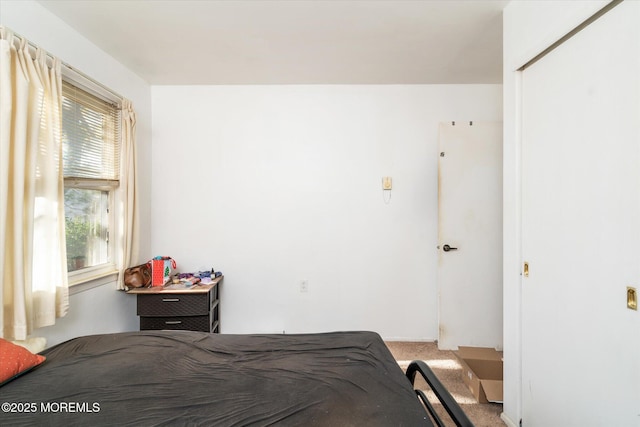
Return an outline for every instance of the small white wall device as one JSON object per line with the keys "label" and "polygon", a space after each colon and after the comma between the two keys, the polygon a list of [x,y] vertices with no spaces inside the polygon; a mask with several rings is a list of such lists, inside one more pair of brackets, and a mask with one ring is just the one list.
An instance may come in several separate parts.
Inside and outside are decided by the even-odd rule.
{"label": "small white wall device", "polygon": [[383,177],[382,180],[382,189],[385,190],[392,190],[392,178],[390,177]]}

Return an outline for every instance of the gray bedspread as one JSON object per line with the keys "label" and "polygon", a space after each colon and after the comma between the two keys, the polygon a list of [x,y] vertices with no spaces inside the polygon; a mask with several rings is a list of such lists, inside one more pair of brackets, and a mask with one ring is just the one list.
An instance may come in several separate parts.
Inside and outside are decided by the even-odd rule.
{"label": "gray bedspread", "polygon": [[[47,425],[62,426],[85,425],[141,426],[164,425],[241,426],[293,425],[301,426],[415,426],[431,424],[402,371],[379,336],[371,332],[344,332],[291,335],[230,335],[183,331],[142,331],[80,337],[55,346],[43,352],[48,359],[37,368],[0,388],[0,403],[4,403],[0,418],[0,426]],[[13,405],[14,411],[5,412],[7,402]]]}

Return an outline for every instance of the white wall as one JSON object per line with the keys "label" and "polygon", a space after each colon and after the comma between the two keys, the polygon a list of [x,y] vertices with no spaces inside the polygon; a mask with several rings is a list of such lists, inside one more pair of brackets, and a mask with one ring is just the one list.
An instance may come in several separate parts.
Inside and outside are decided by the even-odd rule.
{"label": "white wall", "polygon": [[[222,287],[221,328],[225,333],[282,332],[286,333],[358,329],[377,330],[385,339],[435,340],[437,336],[436,248],[437,244],[437,128],[439,121],[502,120],[501,85],[403,86],[362,86],[154,86],[152,90],[153,122],[152,247],[155,255],[173,255],[182,271],[215,267],[226,274]],[[391,203],[384,204],[380,177],[393,176]],[[309,293],[299,292],[299,281],[309,280]]]}
{"label": "white wall", "polygon": [[[222,331],[227,332],[289,332],[346,329],[373,329],[389,339],[435,339],[437,335],[436,291],[437,199],[437,123],[452,120],[500,120],[502,114],[500,85],[417,86],[154,87],[152,103],[148,84],[34,1],[0,1],[0,23],[133,101],[138,115],[138,144],[142,234],[141,260],[159,254],[174,255],[183,270],[216,267],[227,275],[222,290]],[[113,290],[116,284],[112,283],[72,295],[70,313],[55,326],[35,331],[53,344],[81,334],[137,330],[134,298]],[[379,179],[386,174],[395,178],[391,203],[384,203]],[[309,280],[309,293],[297,291],[301,279]],[[151,147],[151,109],[153,104],[153,151]]]}
{"label": "white wall", "polygon": [[[0,23],[45,49],[52,54],[120,94],[132,100],[137,113],[137,136],[139,161],[141,225],[141,259],[150,258],[150,159],[151,115],[150,88],[148,84],[89,41],[35,1],[8,1],[0,0]],[[138,322],[135,312],[135,297],[116,291],[116,283],[112,282],[71,296],[69,314],[55,325],[35,331],[34,334],[47,337],[49,346],[79,335],[103,332],[114,332],[138,329]]]}
{"label": "white wall", "polygon": [[520,377],[521,363],[520,340],[521,264],[520,219],[520,138],[518,126],[520,118],[520,73],[516,71],[523,65],[574,28],[606,4],[608,1],[580,1],[570,0],[549,2],[533,1],[514,1],[509,3],[503,13],[504,65],[503,86],[504,106],[504,168],[503,173],[504,191],[503,195],[504,211],[503,218],[504,226],[503,235],[504,259],[503,263],[504,321],[504,396],[503,417],[507,423],[514,426],[518,425],[521,415],[521,388]]}

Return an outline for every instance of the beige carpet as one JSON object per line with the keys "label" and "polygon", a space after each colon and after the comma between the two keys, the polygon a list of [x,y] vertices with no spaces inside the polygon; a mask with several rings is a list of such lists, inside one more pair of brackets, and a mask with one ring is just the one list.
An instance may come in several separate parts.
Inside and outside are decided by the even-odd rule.
{"label": "beige carpet", "polygon": [[[424,360],[456,400],[476,427],[487,427],[506,426],[500,418],[502,410],[502,405],[493,403],[485,404],[478,403],[462,380],[460,363],[451,351],[439,351],[435,342],[386,342],[389,349],[404,371],[412,360]],[[446,413],[439,405],[434,395],[428,391],[427,395],[437,408],[442,410],[441,418],[451,426],[455,426]],[[426,391],[430,389],[421,377],[416,382],[416,388]]]}

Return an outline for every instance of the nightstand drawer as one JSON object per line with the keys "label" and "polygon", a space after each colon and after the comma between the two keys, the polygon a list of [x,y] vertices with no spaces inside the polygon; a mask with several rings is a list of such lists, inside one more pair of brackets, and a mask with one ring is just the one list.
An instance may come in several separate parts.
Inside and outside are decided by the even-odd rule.
{"label": "nightstand drawer", "polygon": [[209,314],[201,316],[169,317],[140,317],[140,330],[188,330],[210,332],[212,328],[211,322],[211,318]]}
{"label": "nightstand drawer", "polygon": [[208,317],[211,308],[210,297],[210,293],[201,293],[197,294],[159,294],[145,295],[139,294],[137,300],[137,314],[140,316],[152,316],[156,317],[177,316],[197,316],[202,315]]}

